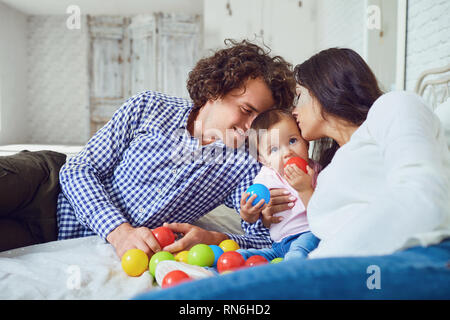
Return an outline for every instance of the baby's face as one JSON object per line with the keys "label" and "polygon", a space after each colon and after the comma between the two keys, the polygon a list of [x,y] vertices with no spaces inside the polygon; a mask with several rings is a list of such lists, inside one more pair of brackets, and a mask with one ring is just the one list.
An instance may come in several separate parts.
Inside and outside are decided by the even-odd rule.
{"label": "baby's face", "polygon": [[309,144],[302,137],[299,129],[295,120],[285,116],[281,121],[269,128],[266,133],[263,133],[260,137],[259,151],[261,156],[261,161],[267,166],[271,167],[282,175],[284,175],[284,165],[287,161],[289,159],[293,157],[300,157],[306,160],[308,159],[308,150]]}

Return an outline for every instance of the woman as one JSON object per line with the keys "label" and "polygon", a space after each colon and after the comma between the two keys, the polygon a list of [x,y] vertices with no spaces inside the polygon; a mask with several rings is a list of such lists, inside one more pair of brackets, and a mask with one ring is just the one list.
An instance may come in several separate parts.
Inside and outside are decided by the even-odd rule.
{"label": "woman", "polygon": [[348,49],[329,49],[319,53],[295,68],[298,99],[293,113],[306,140],[315,141],[313,156],[325,167],[318,177],[317,186],[307,208],[311,231],[321,239],[319,247],[310,254],[310,258],[323,258],[291,261],[236,272],[226,276],[193,282],[156,294],[145,294],[142,298],[157,299],[366,299],[450,298],[449,280],[450,234],[449,156],[439,121],[417,96],[402,92],[382,93],[371,70],[358,54]]}
{"label": "woman", "polygon": [[326,172],[320,175],[317,187],[308,207],[308,215],[312,230],[322,241],[311,257],[321,257],[353,255],[389,254],[407,245],[407,241],[426,245],[438,243],[444,235],[448,235],[450,202],[449,198],[448,153],[438,119],[417,96],[403,92],[393,92],[383,95],[377,85],[376,78],[360,56],[350,49],[328,49],[295,68],[299,101],[293,113],[306,140],[328,139],[330,147],[325,151],[323,146],[327,141],[319,141],[317,148],[319,160],[324,167],[332,159]]}

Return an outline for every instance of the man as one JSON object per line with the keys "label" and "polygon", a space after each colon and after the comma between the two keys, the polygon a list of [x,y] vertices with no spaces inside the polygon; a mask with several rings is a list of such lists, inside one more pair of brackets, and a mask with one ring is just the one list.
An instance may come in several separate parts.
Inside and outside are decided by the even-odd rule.
{"label": "man", "polygon": [[[150,230],[166,223],[174,231],[185,236],[163,250],[174,252],[189,248],[197,243],[216,244],[227,238],[235,239],[242,247],[262,247],[270,245],[270,239],[266,228],[260,222],[250,225],[243,222],[244,236],[208,231],[190,224],[216,207],[222,204],[239,209],[241,195],[252,182],[260,167],[257,162],[242,146],[246,139],[245,134],[256,115],[271,108],[291,108],[294,96],[295,82],[292,77],[291,66],[279,57],[272,57],[257,45],[244,41],[239,43],[234,42],[227,48],[218,51],[210,57],[200,60],[190,74],[187,86],[192,102],[150,91],[139,94],[131,98],[116,112],[111,120],[93,136],[82,151],[63,165],[59,175],[61,191],[58,196],[56,214],[57,220],[58,240],[97,234],[114,246],[119,257],[128,249],[139,248],[150,256],[161,249]],[[273,201],[267,209],[276,212],[286,210],[290,201],[282,190],[273,190]],[[205,161],[205,155],[227,155],[220,161]],[[193,154],[191,161],[180,161],[187,153]]]}

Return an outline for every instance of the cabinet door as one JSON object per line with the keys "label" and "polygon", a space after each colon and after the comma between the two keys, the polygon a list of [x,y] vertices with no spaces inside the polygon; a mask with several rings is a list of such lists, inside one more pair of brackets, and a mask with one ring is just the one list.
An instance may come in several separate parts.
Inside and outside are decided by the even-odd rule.
{"label": "cabinet door", "polygon": [[201,43],[200,16],[173,14],[160,14],[157,16],[158,20],[157,74],[158,90],[162,92],[180,97],[189,98],[186,86],[188,75],[201,55]]}
{"label": "cabinet door", "polygon": [[158,91],[180,97],[189,97],[186,87],[186,83],[189,73],[201,55],[202,40],[201,31],[201,22],[199,16],[172,14],[152,14],[148,15],[140,15],[130,18],[111,16],[101,16],[89,17],[90,49],[90,108],[91,136],[109,121],[114,113],[124,102],[129,97],[147,90]]}
{"label": "cabinet door", "polygon": [[131,50],[130,57],[130,90],[129,95],[131,96],[144,91],[151,90],[159,90],[156,81],[156,43],[157,35],[156,20],[154,15],[141,15],[132,18],[131,23],[128,28],[128,32],[130,37],[130,46]]}
{"label": "cabinet door", "polygon": [[128,40],[125,32],[126,18],[120,17],[98,16],[94,17],[90,16],[89,19],[90,49],[89,61],[90,69],[90,110],[91,136],[108,121],[109,121],[116,110],[120,107],[128,93],[126,77],[127,73],[126,61],[128,60]]}
{"label": "cabinet door", "polygon": [[406,37],[407,0],[399,0],[395,1],[385,0],[366,0],[366,21],[364,36],[364,57],[367,62],[374,72],[381,86],[383,91],[400,90],[404,89]]}

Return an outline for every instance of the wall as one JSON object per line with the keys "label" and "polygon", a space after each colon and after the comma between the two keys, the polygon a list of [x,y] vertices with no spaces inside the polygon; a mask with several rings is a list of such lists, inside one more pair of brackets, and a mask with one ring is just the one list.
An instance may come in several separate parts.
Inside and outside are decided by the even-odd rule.
{"label": "wall", "polygon": [[407,35],[406,78],[406,89],[410,91],[414,90],[415,84],[422,72],[431,68],[441,67],[450,64],[450,20],[449,16],[450,8],[450,1],[446,0],[409,0],[408,9]]}
{"label": "wall", "polygon": [[79,0],[75,1],[71,0],[0,0],[10,6],[28,15],[60,15],[65,13],[68,6],[75,5],[79,6],[82,14],[89,15],[134,15],[143,13],[162,12],[166,12],[192,14],[200,14],[203,6],[203,0],[112,0]]}
{"label": "wall", "polygon": [[405,28],[406,6],[405,1],[395,0],[317,0],[318,19],[317,24],[317,51],[333,47],[345,47],[353,49],[361,55],[371,68],[379,81],[380,88],[385,91],[403,89],[404,64]]}
{"label": "wall", "polygon": [[0,144],[21,143],[25,142],[28,130],[25,117],[27,107],[26,92],[26,34],[27,24],[25,15],[0,3]]}
{"label": "wall", "polygon": [[317,4],[317,28],[316,49],[318,51],[332,47],[346,47],[352,49],[364,56],[365,11],[366,13],[365,1],[359,0],[316,0]]}
{"label": "wall", "polygon": [[87,57],[89,43],[86,17],[82,16],[80,29],[67,29],[66,24],[67,15],[30,15],[27,23],[28,33],[28,47],[27,51],[28,65],[28,89],[27,93],[28,99],[27,120],[29,128],[28,142],[33,143],[76,144],[83,144],[87,141],[89,134],[89,110],[88,61]]}
{"label": "wall", "polygon": [[[288,61],[293,64],[302,62],[314,53],[316,21],[315,12],[315,0],[304,0],[299,8],[299,1],[295,0],[218,0],[210,1],[206,0],[204,4],[204,42],[205,54],[210,54],[209,50],[223,47],[224,38],[257,40],[255,41],[261,43],[261,38],[272,50],[273,54],[281,55]],[[227,3],[231,4],[227,10]]]}

